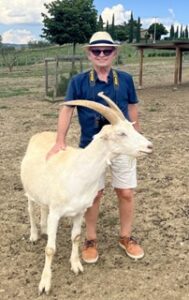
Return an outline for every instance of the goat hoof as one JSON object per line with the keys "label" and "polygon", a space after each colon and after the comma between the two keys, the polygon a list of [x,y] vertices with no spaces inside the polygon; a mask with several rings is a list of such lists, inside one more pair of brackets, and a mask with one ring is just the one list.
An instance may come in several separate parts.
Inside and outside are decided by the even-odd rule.
{"label": "goat hoof", "polygon": [[42,295],[44,293],[47,295],[49,295],[51,287],[51,284],[49,280],[46,280],[46,281],[42,279],[41,278],[41,282],[40,280],[38,291],[39,289],[39,295]]}
{"label": "goat hoof", "polygon": [[30,242],[35,243],[38,239],[38,234],[31,234],[30,237]]}
{"label": "goat hoof", "polygon": [[79,261],[77,264],[73,264],[71,267],[71,270],[77,275],[80,273],[78,272],[83,272],[84,270],[82,265]]}

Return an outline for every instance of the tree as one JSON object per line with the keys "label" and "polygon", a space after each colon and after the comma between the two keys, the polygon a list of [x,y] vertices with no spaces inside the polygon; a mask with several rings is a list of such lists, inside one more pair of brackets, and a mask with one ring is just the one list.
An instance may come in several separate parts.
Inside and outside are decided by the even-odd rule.
{"label": "tree", "polygon": [[4,65],[9,69],[9,72],[12,72],[13,71],[13,67],[15,66],[17,59],[18,52],[16,51],[14,47],[9,47],[11,46],[7,47],[4,46],[0,47],[0,51],[3,61]]}
{"label": "tree", "polygon": [[112,19],[112,23],[110,27],[110,33],[113,39],[116,39],[115,26],[115,17],[113,13]]}
{"label": "tree", "polygon": [[170,32],[170,40],[173,40],[175,37],[174,27],[175,26],[171,25]]}
{"label": "tree", "polygon": [[164,26],[163,24],[159,23],[153,23],[153,25],[152,23],[148,29],[149,34],[151,34],[152,35],[154,40],[160,40],[162,35],[164,35],[168,33],[168,32]]}
{"label": "tree", "polygon": [[0,49],[2,46],[2,36],[0,34]]}
{"label": "tree", "polygon": [[175,39],[178,39],[179,31],[179,27],[177,25],[177,28],[175,32]]}
{"label": "tree", "polygon": [[187,25],[185,28],[185,39],[188,39],[189,38],[188,27]]}
{"label": "tree", "polygon": [[181,24],[180,31],[180,39],[183,39],[184,37],[183,26]]}
{"label": "tree", "polygon": [[134,34],[134,23],[133,14],[131,11],[131,16],[128,24],[129,28],[129,38],[128,42],[131,43],[133,42]]}
{"label": "tree", "polygon": [[56,0],[48,4],[44,4],[48,12],[48,15],[42,13],[44,28],[42,29],[43,33],[42,37],[49,41],[51,43],[55,43],[61,45],[67,43],[73,43],[73,53],[75,56],[76,44],[79,43],[83,43],[87,42],[91,35],[96,31],[97,25],[97,12],[93,5],[93,0]]}
{"label": "tree", "polygon": [[49,42],[41,40],[37,41],[37,40],[35,41],[31,40],[33,41],[29,41],[28,44],[28,48],[32,49],[39,48],[43,48],[48,47],[50,46]]}
{"label": "tree", "polygon": [[97,25],[97,30],[99,31],[103,31],[103,29],[104,23],[101,15],[100,14],[99,19]]}
{"label": "tree", "polygon": [[128,40],[128,35],[129,37],[128,30],[128,26],[124,21],[124,24],[123,25],[119,25],[115,26],[115,28],[116,36],[117,40],[121,41],[125,41]]}
{"label": "tree", "polygon": [[107,20],[106,27],[106,32],[110,33],[109,22]]}
{"label": "tree", "polygon": [[139,16],[138,18],[136,30],[136,42],[139,43],[141,38],[141,24]]}

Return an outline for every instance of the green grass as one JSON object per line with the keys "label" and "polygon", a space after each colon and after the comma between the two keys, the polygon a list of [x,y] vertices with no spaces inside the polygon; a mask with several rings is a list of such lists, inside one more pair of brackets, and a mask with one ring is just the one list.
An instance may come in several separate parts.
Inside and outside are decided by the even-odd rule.
{"label": "green grass", "polygon": [[9,109],[11,108],[5,105],[1,105],[0,108],[1,109]]}
{"label": "green grass", "polygon": [[25,95],[31,93],[30,89],[22,87],[23,88],[19,87],[21,88],[14,88],[10,87],[9,89],[3,89],[5,90],[1,89],[0,92],[0,98],[5,98],[15,96],[21,95]]}
{"label": "green grass", "polygon": [[41,114],[44,116],[48,118],[56,118],[57,120],[58,116],[58,113],[53,112],[51,113],[47,113]]}

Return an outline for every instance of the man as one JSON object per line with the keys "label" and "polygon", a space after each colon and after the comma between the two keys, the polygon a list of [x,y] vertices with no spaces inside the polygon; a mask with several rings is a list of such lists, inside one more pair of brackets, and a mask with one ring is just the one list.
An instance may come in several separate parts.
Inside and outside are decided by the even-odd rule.
{"label": "man", "polygon": [[[112,65],[117,55],[119,45],[115,43],[107,32],[95,32],[91,38],[89,44],[85,47],[88,58],[92,65],[92,69],[83,73],[74,76],[70,81],[65,99],[67,101],[77,99],[87,99],[105,104],[101,98],[96,95],[102,91],[117,104],[124,114],[126,118],[133,122],[136,130],[140,130],[138,118],[137,98],[132,78],[128,73],[112,69]],[[134,200],[133,189],[137,186],[136,173],[136,160],[124,155],[123,155],[111,161],[112,183],[118,198],[120,221],[119,243],[120,247],[124,249],[127,255],[132,258],[137,259],[144,257],[144,252],[141,246],[132,238],[131,234],[134,210]],[[95,263],[98,259],[96,228],[99,211],[100,200],[102,196],[104,187],[104,177],[99,180],[99,191],[94,201],[93,206],[88,209],[85,215],[86,227],[86,240],[82,252],[82,257],[85,262],[90,263]],[[100,131],[107,122],[103,117],[94,111],[83,107],[77,107],[78,111],[79,122],[81,127],[80,147],[84,148],[90,143],[94,135]],[[60,112],[59,117],[56,143],[47,155],[47,160],[52,155],[66,148],[66,137],[69,127],[74,109],[74,107],[64,106]]]}

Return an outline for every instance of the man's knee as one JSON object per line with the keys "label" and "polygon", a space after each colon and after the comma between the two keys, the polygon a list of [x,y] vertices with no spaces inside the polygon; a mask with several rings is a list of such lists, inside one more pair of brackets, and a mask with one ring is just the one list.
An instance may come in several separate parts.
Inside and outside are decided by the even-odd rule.
{"label": "man's knee", "polygon": [[129,202],[132,201],[133,201],[133,189],[115,189],[116,192],[119,199],[122,200],[122,199]]}

